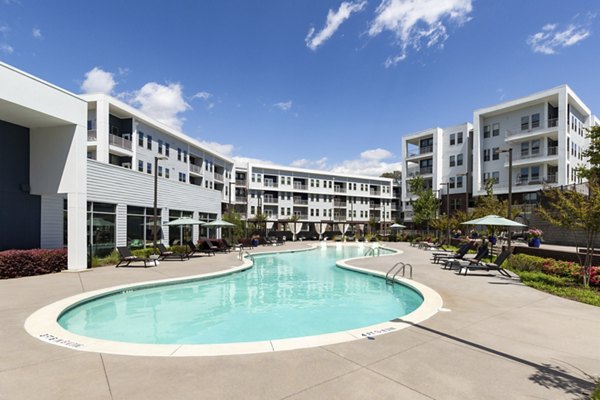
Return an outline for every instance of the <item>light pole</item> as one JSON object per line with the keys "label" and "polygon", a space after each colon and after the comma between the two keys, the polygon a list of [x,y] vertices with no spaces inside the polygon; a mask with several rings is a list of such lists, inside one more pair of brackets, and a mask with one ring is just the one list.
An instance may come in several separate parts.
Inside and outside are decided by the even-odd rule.
{"label": "light pole", "polygon": [[[501,153],[508,153],[509,157],[508,185],[508,219],[512,220],[512,154],[513,148],[504,149],[500,150]],[[508,236],[507,243],[508,250],[511,251],[511,231],[510,227],[507,227],[507,232]]]}
{"label": "light pole", "polygon": [[445,185],[446,187],[446,207],[447,227],[447,243],[450,244],[450,211],[449,194],[450,182],[443,182],[445,183],[440,183],[440,185]]}
{"label": "light pole", "polygon": [[469,173],[467,170],[467,172],[456,175],[459,176],[464,176],[465,178],[465,213],[468,214],[469,194],[468,189],[469,191],[468,183],[468,179]]}
{"label": "light pole", "polygon": [[155,254],[157,245],[157,199],[158,177],[158,160],[167,160],[167,157],[161,156],[155,156],[154,159],[154,199],[153,208],[154,206],[153,215],[153,250]]}

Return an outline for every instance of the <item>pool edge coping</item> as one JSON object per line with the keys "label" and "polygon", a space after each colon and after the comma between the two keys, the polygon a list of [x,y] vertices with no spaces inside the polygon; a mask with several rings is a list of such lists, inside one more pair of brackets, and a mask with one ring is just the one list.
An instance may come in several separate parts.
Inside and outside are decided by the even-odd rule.
{"label": "pool edge coping", "polygon": [[[208,279],[236,273],[253,267],[253,262],[244,257],[242,265],[204,274],[114,286],[73,295],[40,308],[28,317],[24,325],[26,331],[35,338],[47,343],[69,348],[73,350],[117,355],[169,357],[217,356],[251,354],[302,349],[352,341],[398,331],[430,318],[442,308],[443,302],[441,296],[432,289],[415,281],[397,277],[396,281],[417,291],[423,298],[423,303],[414,311],[397,319],[355,329],[318,335],[263,341],[214,344],[146,344],[105,340],[92,338],[75,334],[64,329],[57,322],[58,317],[68,309],[82,302],[132,288],[171,284],[202,279]],[[362,268],[349,265],[349,261],[367,258],[363,256],[335,261],[338,267],[384,278],[386,273],[366,268]],[[254,256],[276,253],[309,251],[319,248],[314,244],[304,249],[276,250],[250,254]],[[401,250],[380,246],[396,252],[383,257],[401,254]],[[344,245],[357,245],[352,242]],[[333,243],[328,246],[341,244]]]}

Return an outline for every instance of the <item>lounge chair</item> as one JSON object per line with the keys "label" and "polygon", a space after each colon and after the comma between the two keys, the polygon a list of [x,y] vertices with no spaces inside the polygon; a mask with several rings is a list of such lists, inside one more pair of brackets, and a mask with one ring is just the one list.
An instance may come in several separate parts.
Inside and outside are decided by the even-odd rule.
{"label": "lounge chair", "polygon": [[459,247],[458,251],[454,253],[448,252],[434,252],[432,260],[433,263],[438,263],[441,261],[449,259],[462,259],[471,247],[471,243],[464,243]]}
{"label": "lounge chair", "polygon": [[225,239],[218,239],[214,241],[210,241],[210,243],[211,243],[219,249],[216,251],[226,252],[228,252],[227,253],[231,251],[231,246],[227,243]]}
{"label": "lounge chair", "polygon": [[163,260],[167,258],[168,257],[173,257],[180,258],[182,262],[187,256],[187,254],[176,254],[173,252],[168,250],[164,244],[160,243],[156,245],[159,252],[159,255],[158,260]]}
{"label": "lounge chair", "polygon": [[510,255],[510,251],[506,250],[499,254],[493,263],[487,263],[481,262],[464,266],[459,272],[459,274],[463,272],[466,277],[468,270],[483,270],[487,271],[496,270],[501,274],[507,277],[512,278],[512,276],[504,269],[501,266],[504,262]]}
{"label": "lounge chair", "polygon": [[154,262],[154,260],[146,258],[140,258],[133,255],[129,247],[116,247],[120,257],[120,262],[114,267],[118,268],[122,265],[120,264],[127,263],[123,266],[127,267],[133,262],[144,262],[144,268],[147,268],[147,262]]}
{"label": "lounge chair", "polygon": [[441,250],[447,252],[447,250],[443,247],[447,244],[446,240],[442,240],[442,241],[434,243],[426,242],[421,242],[420,247],[421,248],[427,250]]}
{"label": "lounge chair", "polygon": [[216,251],[219,251],[219,248],[213,244],[207,239],[201,239],[197,248],[199,252],[202,252],[211,255],[215,255]]}
{"label": "lounge chair", "polygon": [[489,254],[489,248],[486,246],[480,246],[477,251],[475,256],[470,258],[464,257],[461,259],[447,259],[443,261],[444,265],[444,269],[451,269],[455,267],[464,267],[473,264],[477,264],[481,262],[481,260]]}

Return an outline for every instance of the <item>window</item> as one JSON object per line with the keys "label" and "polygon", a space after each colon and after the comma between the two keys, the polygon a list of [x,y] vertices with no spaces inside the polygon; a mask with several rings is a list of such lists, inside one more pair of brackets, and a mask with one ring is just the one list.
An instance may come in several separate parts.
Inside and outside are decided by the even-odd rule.
{"label": "window", "polygon": [[454,167],[455,165],[455,156],[450,156],[449,159],[449,165],[450,167]]}
{"label": "window", "polygon": [[163,154],[163,142],[160,138],[158,141],[158,152],[159,154]]}
{"label": "window", "polygon": [[180,172],[179,175],[179,181],[182,182],[186,182],[186,178],[187,178],[185,173]]}
{"label": "window", "polygon": [[523,167],[525,168],[521,168],[519,177],[518,178],[519,183],[524,183],[528,182],[529,178],[529,168],[527,167]]}
{"label": "window", "polygon": [[162,177],[163,175],[163,167],[159,165],[158,168],[158,176]]}
{"label": "window", "polygon": [[499,136],[500,132],[500,130],[499,123],[495,123],[493,124],[492,125],[492,136]]}
{"label": "window", "polygon": [[463,165],[463,154],[458,154],[456,157],[456,165],[459,166]]}
{"label": "window", "polygon": [[314,179],[310,179],[310,187],[314,187]]}
{"label": "window", "polygon": [[169,143],[165,143],[165,154],[168,158],[170,155],[170,147]]}
{"label": "window", "polygon": [[525,116],[521,118],[521,130],[529,130],[529,116]]}
{"label": "window", "polygon": [[138,170],[139,172],[143,172],[144,170],[144,161],[140,160],[138,160]]}
{"label": "window", "polygon": [[183,153],[183,162],[186,163],[187,163],[187,158],[188,156],[187,151],[184,150]]}
{"label": "window", "polygon": [[499,183],[499,173],[498,171],[494,171],[493,173],[492,171],[492,177],[493,181],[497,184]]}
{"label": "window", "polygon": [[152,174],[152,165],[151,163],[147,163],[147,172],[148,174]]}
{"label": "window", "polygon": [[490,136],[490,127],[489,125],[485,125],[484,128],[483,133],[483,137],[485,138],[489,138]]}
{"label": "window", "polygon": [[527,158],[529,155],[529,142],[525,142],[521,143],[521,158]]}
{"label": "window", "polygon": [[152,150],[152,137],[151,135],[147,135],[147,148],[148,150]]}
{"label": "window", "polygon": [[531,115],[531,128],[539,128],[540,126],[540,114],[538,113]]}
{"label": "window", "polygon": [[181,161],[181,154],[182,152],[180,148],[178,148],[177,151],[177,160],[180,161]]}
{"label": "window", "polygon": [[310,211],[310,215],[311,217],[314,216],[314,209],[311,208]]}
{"label": "window", "polygon": [[170,170],[169,168],[165,168],[165,178],[169,179],[170,177]]}
{"label": "window", "polygon": [[251,206],[251,214],[255,214],[256,212],[256,208],[255,206]]}
{"label": "window", "polygon": [[456,141],[456,135],[454,134],[450,134],[449,139],[450,137],[449,141],[450,139],[450,145],[455,145]]}
{"label": "window", "polygon": [[463,132],[458,132],[457,135],[457,144],[462,144],[463,142]]}
{"label": "window", "polygon": [[532,166],[531,169],[531,180],[534,181],[539,181],[540,177],[540,167],[538,166]]}
{"label": "window", "polygon": [[540,153],[540,140],[533,140],[531,143],[531,155],[534,156],[538,156]]}
{"label": "window", "polygon": [[315,212],[315,216],[319,217],[319,209],[316,209]]}
{"label": "window", "polygon": [[454,189],[455,187],[455,177],[450,177],[449,180],[449,187],[450,189]]}
{"label": "window", "polygon": [[490,149],[485,149],[483,153],[483,160],[484,162],[489,161],[490,161]]}
{"label": "window", "polygon": [[492,160],[499,160],[499,156],[500,152],[498,147],[492,149]]}
{"label": "window", "polygon": [[140,131],[139,133],[138,131],[138,145],[141,147],[145,146],[144,145],[144,133]]}
{"label": "window", "polygon": [[458,188],[462,188],[463,186],[463,176],[457,176],[456,179],[456,187]]}

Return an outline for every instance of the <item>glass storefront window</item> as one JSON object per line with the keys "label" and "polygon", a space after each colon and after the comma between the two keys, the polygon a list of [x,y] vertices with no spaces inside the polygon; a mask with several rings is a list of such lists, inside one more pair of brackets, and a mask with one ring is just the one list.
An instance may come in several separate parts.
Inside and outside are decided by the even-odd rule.
{"label": "glass storefront window", "polygon": [[116,208],[114,204],[98,203],[88,202],[87,222],[88,242],[92,256],[104,257],[112,252],[115,248],[115,234]]}

